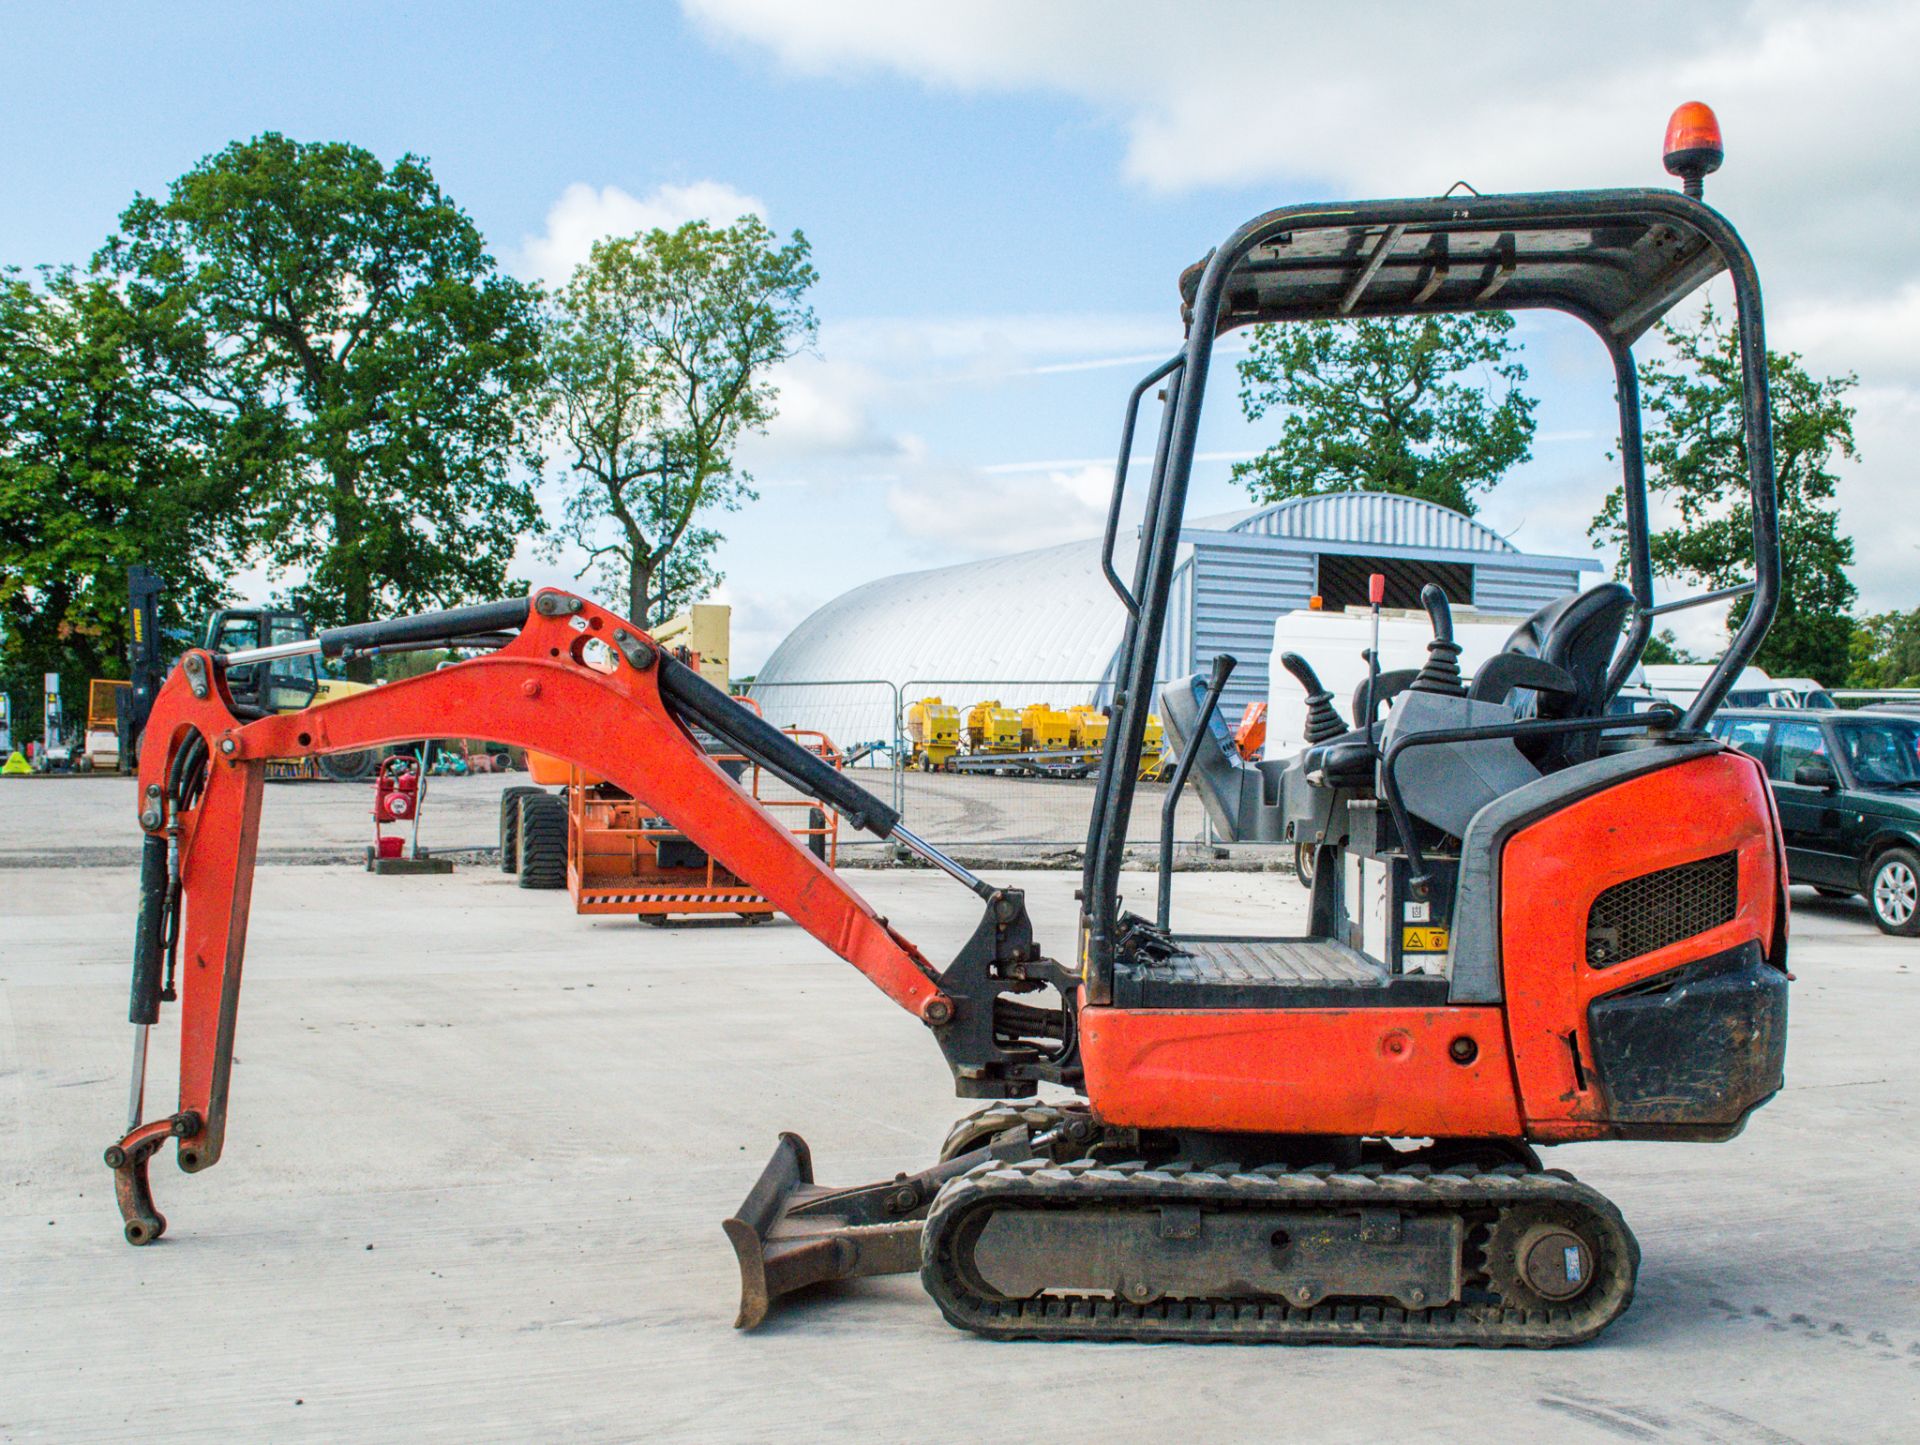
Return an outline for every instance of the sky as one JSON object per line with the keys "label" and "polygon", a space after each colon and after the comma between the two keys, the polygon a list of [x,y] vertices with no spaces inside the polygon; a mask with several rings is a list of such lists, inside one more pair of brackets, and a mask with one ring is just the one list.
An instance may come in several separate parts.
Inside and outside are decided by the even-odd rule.
{"label": "sky", "polygon": [[[1669,184],[1658,159],[1666,116],[1684,99],[1715,105],[1729,153],[1706,193],[1744,232],[1764,279],[1770,340],[1824,373],[1856,372],[1860,461],[1843,467],[1841,518],[1859,546],[1854,577],[1869,610],[1920,606],[1920,517],[1911,458],[1920,454],[1919,3],[1326,5],[997,0],[923,7],[886,0],[691,0],[620,4],[92,5],[10,7],[0,38],[0,266],[84,262],[135,193],[157,194],[204,155],[265,130],[427,157],[443,188],[474,217],[503,267],[530,280],[561,280],[598,236],[751,212],[813,244],[819,342],[780,371],[780,418],[741,452],[762,500],[721,522],[737,674],[749,673],[812,608],[873,577],[1094,535],[1104,516],[1123,401],[1137,377],[1180,345],[1177,274],[1248,216],[1292,201],[1438,193],[1462,178],[1481,191]],[[1611,376],[1597,344],[1570,321],[1527,316],[1519,329],[1539,408],[1534,457],[1482,502],[1481,517],[1524,550],[1587,557],[1586,524],[1613,479]],[[1248,504],[1229,469],[1271,438],[1239,417],[1231,386],[1218,384],[1205,412],[1190,516]],[[575,563],[543,561],[526,547],[517,570],[535,582],[571,583]],[[1711,641],[1713,617],[1684,613],[1683,641]],[[564,486],[557,467],[541,494],[556,515]]]}

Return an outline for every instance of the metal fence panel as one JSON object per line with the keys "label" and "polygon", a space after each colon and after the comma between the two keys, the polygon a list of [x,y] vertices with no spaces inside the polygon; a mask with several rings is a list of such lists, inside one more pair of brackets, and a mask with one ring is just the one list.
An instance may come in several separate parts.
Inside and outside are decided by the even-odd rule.
{"label": "metal fence panel", "polygon": [[[765,719],[776,727],[805,729],[823,734],[849,760],[848,771],[861,785],[900,811],[901,797],[898,761],[899,691],[889,682],[878,679],[824,682],[794,681],[752,685],[746,694],[758,704]],[[840,851],[888,847],[868,834],[845,829],[840,832]],[[778,799],[796,796],[790,788],[770,776],[762,779],[762,791]]]}
{"label": "metal fence panel", "polygon": [[[1109,685],[1101,679],[979,680],[953,679],[913,680],[900,687],[878,679],[858,681],[784,681],[752,685],[748,691],[770,724],[823,732],[850,761],[849,772],[867,789],[890,802],[917,834],[945,850],[961,852],[1051,853],[1084,847],[1091,814],[1098,760],[1093,755],[1070,761],[1034,755],[1058,750],[1030,750],[1006,759],[962,751],[957,766],[936,772],[912,766],[907,711],[915,701],[936,697],[965,713],[977,703],[991,701],[1018,710],[1039,703],[1058,710],[1096,702]],[[1129,845],[1148,849],[1157,842],[1166,785],[1151,781],[1139,784],[1128,832]],[[1206,842],[1204,811],[1197,794],[1190,788],[1177,807],[1175,839],[1182,847]],[[867,835],[841,831],[842,855],[889,846]],[[762,788],[774,797],[791,796],[783,783],[763,777]]]}
{"label": "metal fence panel", "polygon": [[[1038,765],[962,752],[953,771],[904,770],[901,779],[901,812],[915,832],[941,847],[956,850],[1053,851],[1084,847],[1092,808],[1098,759],[1053,763],[1041,757]],[[978,702],[993,702],[1016,711],[1037,703],[1061,710],[1097,699],[1104,685],[1101,679],[972,680],[909,680],[900,690],[904,736],[906,711],[922,699],[936,697],[965,713]],[[1128,832],[1129,843],[1150,847],[1158,838],[1165,785],[1152,782],[1139,785]],[[1185,845],[1201,841],[1204,832],[1203,810],[1197,795],[1189,789],[1176,814],[1175,840]],[[1014,756],[1035,758],[1035,751]]]}

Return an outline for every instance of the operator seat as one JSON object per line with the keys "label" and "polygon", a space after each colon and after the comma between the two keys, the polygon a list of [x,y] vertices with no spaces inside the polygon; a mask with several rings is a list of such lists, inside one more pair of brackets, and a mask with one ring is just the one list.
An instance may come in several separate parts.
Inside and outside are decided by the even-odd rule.
{"label": "operator seat", "polygon": [[[1605,582],[1578,594],[1547,604],[1522,623],[1508,639],[1505,655],[1534,658],[1564,672],[1569,686],[1550,690],[1516,686],[1503,690],[1505,699],[1521,720],[1600,717],[1612,698],[1606,685],[1609,667],[1635,603],[1630,590],[1618,582]],[[1545,772],[1597,757],[1600,736],[1586,733],[1520,741],[1521,751]],[[1482,665],[1475,678],[1473,696],[1493,702],[1503,699],[1486,697],[1480,684],[1499,675],[1501,655]]]}

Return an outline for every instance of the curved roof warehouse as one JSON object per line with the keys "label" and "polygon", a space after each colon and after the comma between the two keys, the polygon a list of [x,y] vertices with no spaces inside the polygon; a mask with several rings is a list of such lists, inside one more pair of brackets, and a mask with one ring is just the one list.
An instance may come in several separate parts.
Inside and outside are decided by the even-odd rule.
{"label": "curved roof warehouse", "polygon": [[[1101,571],[1099,538],[878,579],[845,592],[806,617],[766,660],[751,689],[772,723],[819,728],[843,746],[893,737],[894,689],[902,708],[930,694],[964,707],[985,697],[1016,704],[1043,700],[1059,707],[1107,700],[1122,630],[1124,612]],[[1421,585],[1437,581],[1454,601],[1488,613],[1523,615],[1578,588],[1580,572],[1600,570],[1593,560],[1526,554],[1473,518],[1423,500],[1390,494],[1351,492],[1306,497],[1190,522],[1184,529],[1160,658],[1161,679],[1186,675],[1223,650],[1239,662],[1222,702],[1222,716],[1235,720],[1247,702],[1266,699],[1275,619],[1320,594],[1329,610],[1365,602],[1367,574],[1386,573],[1389,607],[1415,607]],[[1131,578],[1136,537],[1116,547],[1116,571]]]}

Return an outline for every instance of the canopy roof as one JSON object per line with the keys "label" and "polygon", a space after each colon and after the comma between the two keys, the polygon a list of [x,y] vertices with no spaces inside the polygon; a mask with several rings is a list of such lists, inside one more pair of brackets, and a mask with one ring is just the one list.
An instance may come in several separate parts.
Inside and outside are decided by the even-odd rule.
{"label": "canopy roof", "polygon": [[[1621,343],[1629,344],[1678,301],[1729,264],[1722,245],[1739,246],[1729,226],[1702,203],[1665,190],[1620,190],[1529,196],[1466,197],[1298,207],[1272,212],[1244,226],[1228,248],[1237,252],[1224,287],[1219,330],[1260,322],[1550,307],[1579,315]],[[1188,319],[1210,256],[1186,269],[1179,282]]]}

